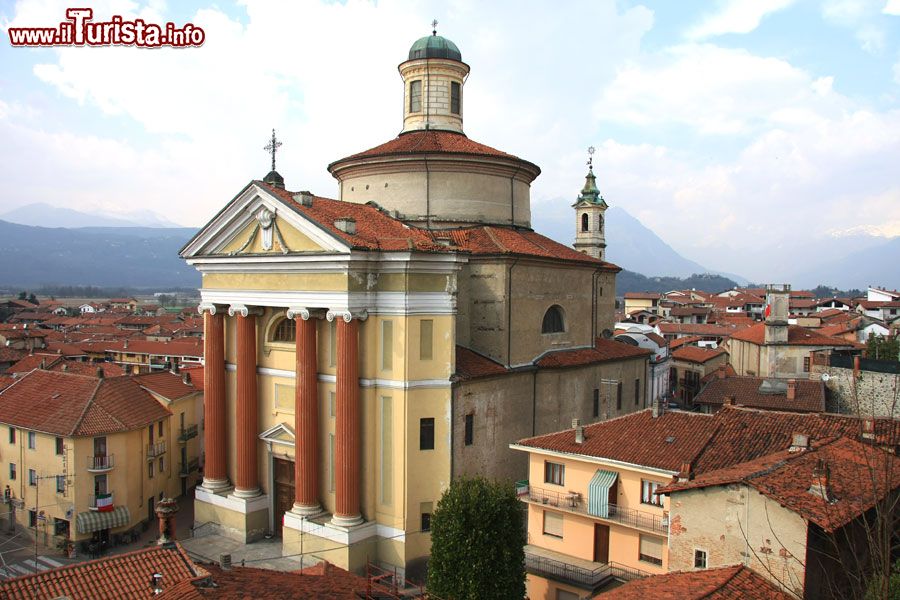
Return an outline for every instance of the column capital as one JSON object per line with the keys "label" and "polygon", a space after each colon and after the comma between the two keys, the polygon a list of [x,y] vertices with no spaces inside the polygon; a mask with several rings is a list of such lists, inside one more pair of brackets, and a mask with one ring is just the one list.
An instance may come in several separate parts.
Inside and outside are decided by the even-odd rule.
{"label": "column capital", "polygon": [[239,315],[243,317],[254,316],[261,316],[264,310],[260,307],[251,306],[249,307],[243,304],[231,304],[228,309],[228,315],[231,316]]}
{"label": "column capital", "polygon": [[311,314],[309,309],[305,307],[292,306],[287,309],[286,316],[289,319],[294,319],[298,317],[305,321],[311,319]]}
{"label": "column capital", "polygon": [[223,308],[223,306],[212,303],[205,302],[201,302],[197,308],[199,314],[202,315],[206,312],[210,312],[208,313],[212,315],[216,315],[219,309]]}
{"label": "column capital", "polygon": [[363,321],[367,319],[368,315],[367,311],[364,309],[359,311],[354,311],[328,310],[326,314],[326,319],[330,322],[336,319],[341,319],[348,324],[351,320],[356,319],[360,321]]}

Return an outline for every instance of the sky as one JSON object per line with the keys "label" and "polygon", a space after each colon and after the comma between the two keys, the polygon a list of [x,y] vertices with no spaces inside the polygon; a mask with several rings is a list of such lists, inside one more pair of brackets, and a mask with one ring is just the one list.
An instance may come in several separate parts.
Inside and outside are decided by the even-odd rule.
{"label": "sky", "polygon": [[[593,145],[598,184],[609,205],[623,207],[685,256],[710,268],[762,279],[780,255],[865,236],[900,236],[900,0],[788,0],[507,2],[399,0],[337,2],[253,0],[230,2],[0,0],[0,190],[0,212],[37,201],[115,216],[149,209],[182,226],[202,226],[251,179],[263,177],[271,165],[263,147],[274,127],[283,143],[277,162],[288,188],[335,198],[338,185],[325,169],[329,162],[392,139],[402,127],[402,82],[397,70],[415,39],[430,33],[432,18],[439,21],[438,32],[455,42],[472,71],[465,85],[464,127],[468,137],[539,164],[543,173],[532,186],[533,226],[563,243],[573,242],[575,221],[571,206],[583,182],[588,147]],[[158,23],[193,24],[206,32],[203,46],[192,48],[75,47],[13,48],[7,36],[8,27],[56,25],[69,7],[91,5],[97,21],[116,15]]]}

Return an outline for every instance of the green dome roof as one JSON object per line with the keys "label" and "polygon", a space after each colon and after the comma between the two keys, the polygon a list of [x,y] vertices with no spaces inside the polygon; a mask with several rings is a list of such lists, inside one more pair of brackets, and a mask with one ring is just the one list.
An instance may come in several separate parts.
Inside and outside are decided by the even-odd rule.
{"label": "green dome roof", "polygon": [[455,60],[462,63],[461,54],[457,46],[451,41],[441,36],[435,34],[421,38],[414,43],[410,49],[408,58],[410,60],[426,58],[441,58]]}

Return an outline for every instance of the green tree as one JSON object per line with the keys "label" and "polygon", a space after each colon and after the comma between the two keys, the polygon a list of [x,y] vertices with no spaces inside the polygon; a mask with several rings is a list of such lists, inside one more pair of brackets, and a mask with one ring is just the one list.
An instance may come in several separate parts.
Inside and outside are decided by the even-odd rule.
{"label": "green tree", "polygon": [[452,600],[510,599],[521,600],[525,594],[524,546],[526,542],[524,511],[511,483],[495,482],[480,478],[455,480],[440,499],[431,520],[432,544],[427,581],[429,592],[439,597]]}
{"label": "green tree", "polygon": [[867,357],[871,359],[884,360],[896,360],[900,359],[900,338],[896,337],[885,337],[878,335],[870,335],[867,341]]}
{"label": "green tree", "polygon": [[897,560],[892,567],[891,572],[888,578],[883,578],[873,577],[869,582],[866,595],[866,600],[900,600],[900,560]]}
{"label": "green tree", "polygon": [[22,301],[26,300],[27,296],[27,294],[25,291],[21,291],[18,295],[18,300],[22,300]]}

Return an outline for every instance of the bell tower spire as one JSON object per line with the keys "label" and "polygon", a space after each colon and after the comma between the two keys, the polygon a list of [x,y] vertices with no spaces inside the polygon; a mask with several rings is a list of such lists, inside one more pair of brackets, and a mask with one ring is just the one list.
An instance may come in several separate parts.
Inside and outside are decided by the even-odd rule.
{"label": "bell tower spire", "polygon": [[576,234],[574,248],[599,260],[605,260],[605,211],[608,207],[596,184],[596,177],[593,172],[593,155],[596,149],[592,146],[588,148],[589,156],[587,162],[588,172],[585,178],[585,183],[576,201],[573,205],[576,213]]}

